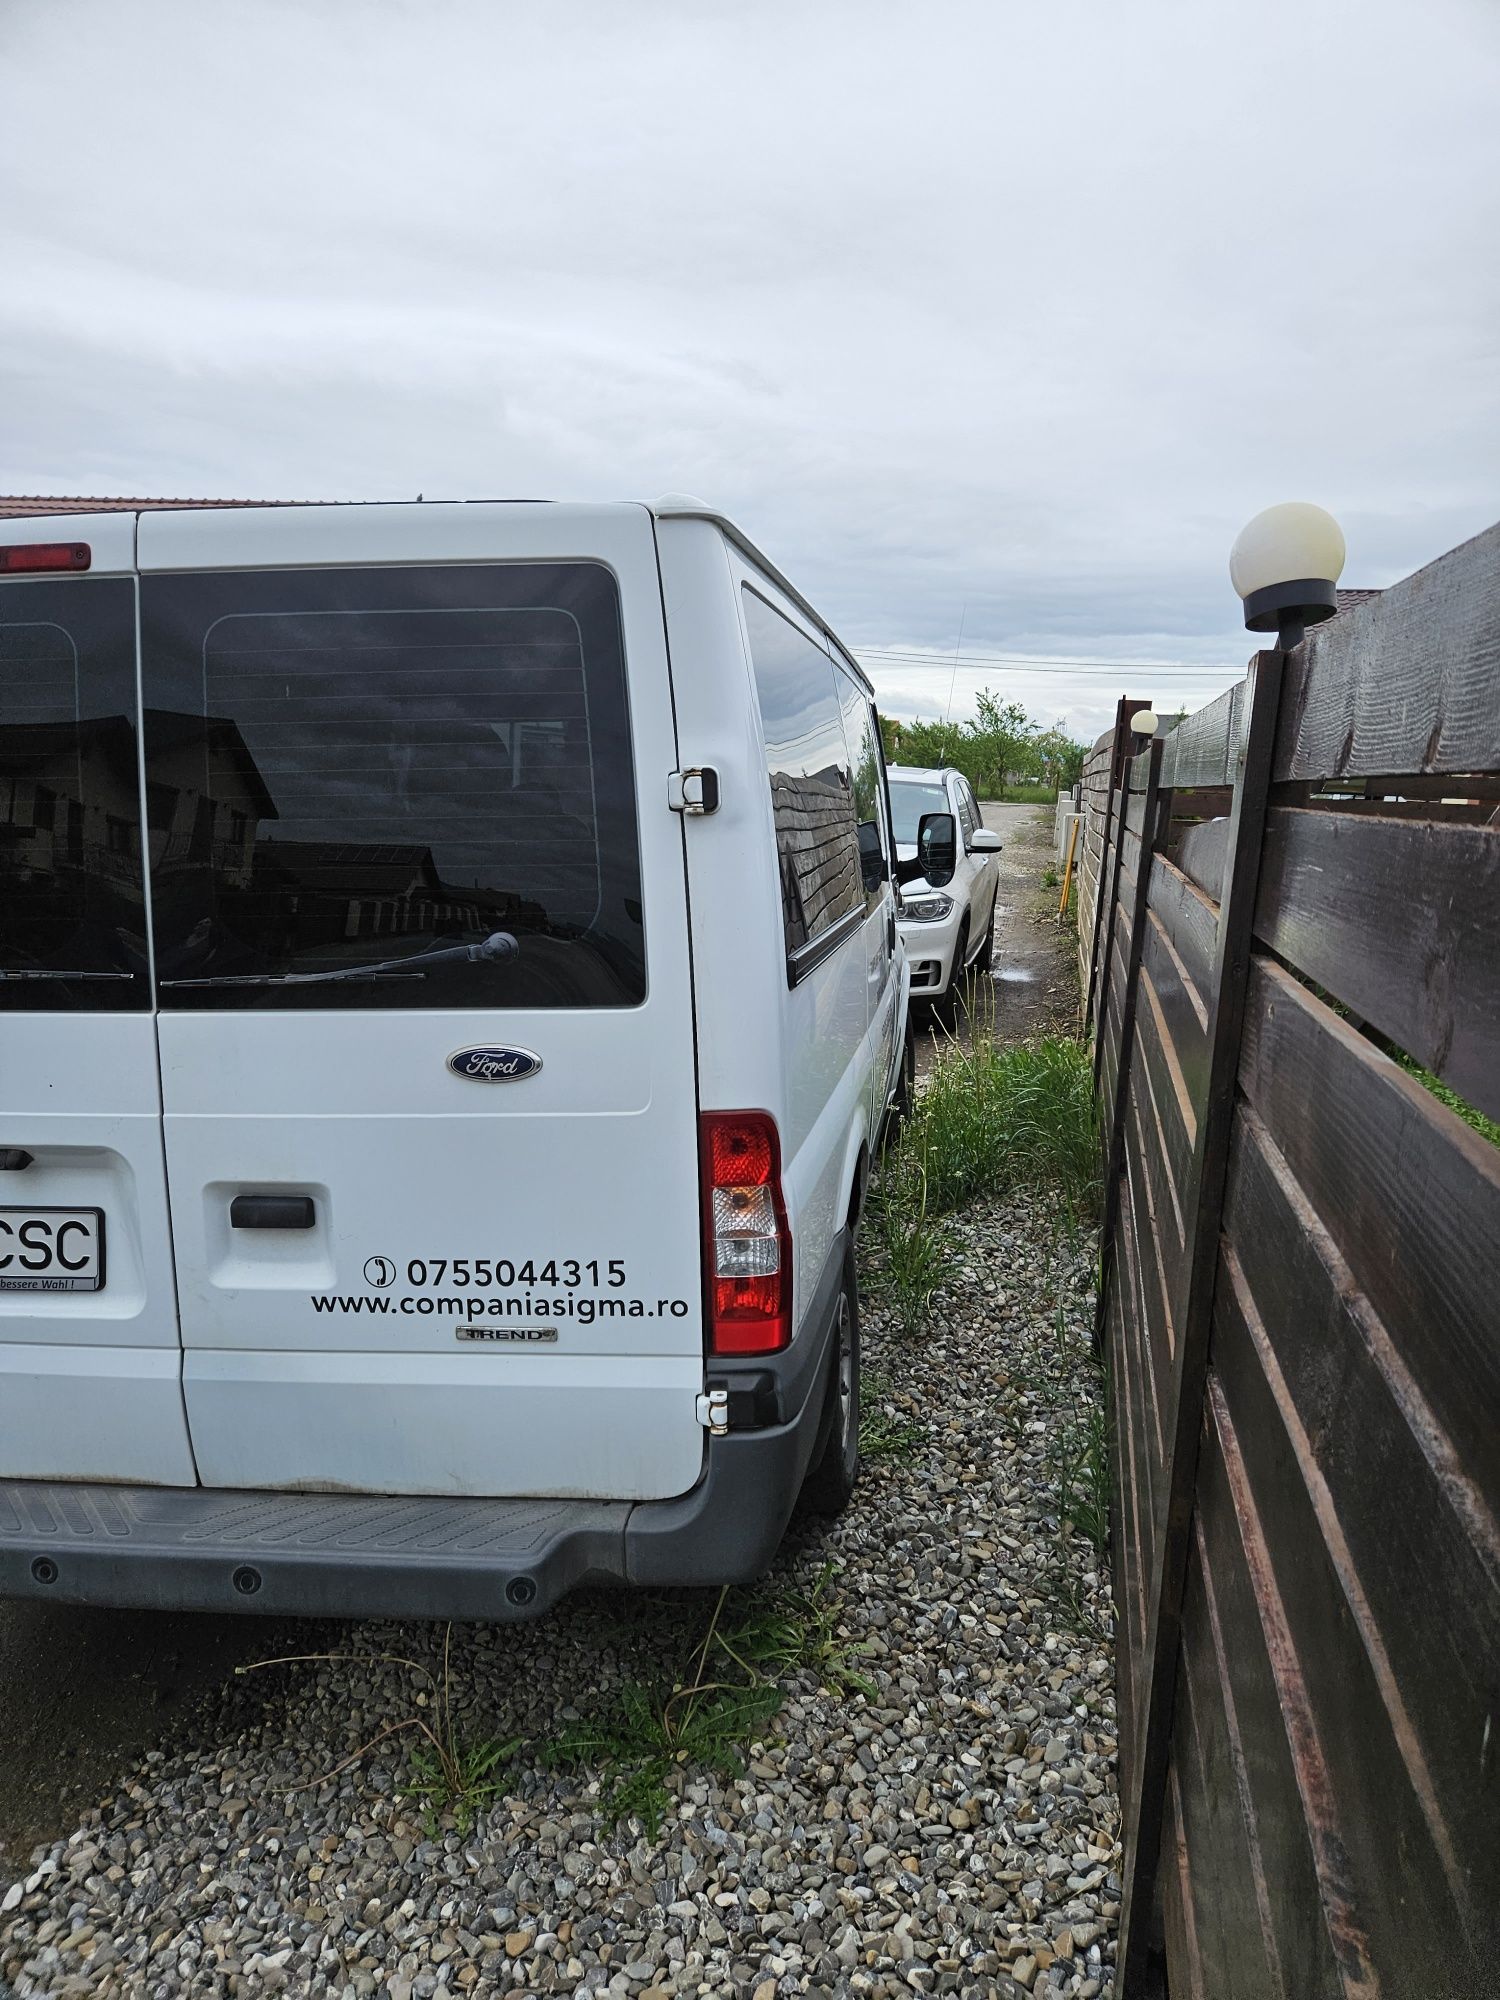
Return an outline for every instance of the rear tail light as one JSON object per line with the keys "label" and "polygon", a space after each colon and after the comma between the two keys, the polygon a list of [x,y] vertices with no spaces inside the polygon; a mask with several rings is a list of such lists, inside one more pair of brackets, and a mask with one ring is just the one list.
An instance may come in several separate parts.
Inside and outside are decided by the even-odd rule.
{"label": "rear tail light", "polygon": [[790,1340],[792,1281],[791,1244],[780,1180],[779,1140],[774,1120],[764,1112],[706,1113],[702,1121],[703,1200],[711,1349],[717,1354],[760,1354],[784,1348]]}
{"label": "rear tail light", "polygon": [[0,574],[13,574],[30,572],[84,572],[90,567],[91,553],[89,544],[78,542],[0,546]]}

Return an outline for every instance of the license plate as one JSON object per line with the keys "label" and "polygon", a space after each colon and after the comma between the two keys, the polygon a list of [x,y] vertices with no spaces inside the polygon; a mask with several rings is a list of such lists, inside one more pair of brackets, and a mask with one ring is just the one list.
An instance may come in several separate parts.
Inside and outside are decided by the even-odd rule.
{"label": "license plate", "polygon": [[0,1290],[43,1292],[99,1290],[104,1282],[104,1215],[100,1209],[0,1207]]}

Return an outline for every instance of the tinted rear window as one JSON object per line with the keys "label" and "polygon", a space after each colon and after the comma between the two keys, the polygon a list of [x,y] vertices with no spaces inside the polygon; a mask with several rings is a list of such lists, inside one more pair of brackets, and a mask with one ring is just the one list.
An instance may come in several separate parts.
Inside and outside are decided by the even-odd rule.
{"label": "tinted rear window", "polygon": [[634,781],[617,584],[600,564],[579,563],[148,577],[142,580],[147,801],[159,994],[166,1007],[593,1007],[637,1004],[645,995],[645,961]]}
{"label": "tinted rear window", "polygon": [[135,598],[130,578],[77,578],[0,583],[0,1007],[15,1009],[143,1009],[149,1006],[139,825],[139,777],[135,715]]}

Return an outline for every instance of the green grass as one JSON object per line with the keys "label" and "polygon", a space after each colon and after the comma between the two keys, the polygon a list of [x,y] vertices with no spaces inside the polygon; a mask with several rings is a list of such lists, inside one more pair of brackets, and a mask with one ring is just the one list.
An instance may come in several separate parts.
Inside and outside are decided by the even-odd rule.
{"label": "green grass", "polygon": [[1470,1104],[1408,1054],[1392,1048],[1391,1052],[1402,1067],[1473,1130],[1493,1145],[1500,1147],[1500,1125]]}
{"label": "green grass", "polygon": [[925,1322],[932,1295],[938,1284],[943,1260],[941,1246],[929,1226],[926,1180],[920,1154],[905,1143],[910,1119],[900,1145],[885,1159],[872,1210],[884,1254],[883,1274],[889,1298],[906,1333],[915,1334]]}
{"label": "green grass", "polygon": [[1038,804],[1056,804],[1057,788],[1041,784],[1020,784],[1001,787],[994,802],[1003,803]]}
{"label": "green grass", "polygon": [[[455,1710],[451,1663],[451,1621],[445,1626],[441,1675],[420,1661],[386,1652],[373,1657],[408,1670],[417,1680],[410,1713],[395,1718],[332,1770],[296,1789],[314,1790],[360,1760],[385,1741],[409,1733],[409,1779],[397,1787],[398,1795],[421,1801],[423,1824],[430,1836],[445,1818],[464,1836],[471,1830],[477,1813],[505,1787],[501,1773],[525,1745],[522,1737],[474,1737],[459,1725]],[[328,1652],[264,1659],[235,1667],[236,1675],[272,1667],[328,1662],[360,1662],[364,1655]]]}
{"label": "green grass", "polygon": [[785,1703],[784,1677],[807,1670],[834,1693],[874,1695],[874,1686],[853,1668],[850,1650],[838,1637],[839,1606],[829,1564],[809,1588],[787,1582],[719,1592],[704,1628],[692,1637],[681,1672],[652,1683],[628,1682],[608,1709],[570,1725],[542,1750],[542,1761],[551,1768],[599,1770],[604,1818],[611,1826],[633,1816],[654,1842],[672,1805],[667,1782],[674,1768],[699,1766],[730,1780],[743,1775],[743,1747],[760,1737]]}
{"label": "green grass", "polygon": [[862,1458],[868,1463],[909,1464],[917,1457],[928,1435],[922,1426],[888,1406],[889,1388],[885,1378],[875,1370],[867,1368],[862,1371],[861,1386],[860,1448]]}
{"label": "green grass", "polygon": [[955,1042],[940,1051],[904,1129],[896,1154],[898,1191],[909,1220],[917,1211],[912,1194],[920,1189],[922,1216],[946,1214],[979,1195],[994,1196],[1014,1186],[1051,1189],[1075,1217],[1093,1220],[1100,1204],[1099,1168],[1090,1058],[1083,1043],[1056,1035],[1006,1046],[980,1037],[972,1047]]}
{"label": "green grass", "polygon": [[1056,1488],[1061,1538],[1082,1533],[1101,1559],[1108,1545],[1111,1468],[1107,1412],[1102,1406],[1091,1406],[1086,1412],[1059,1425],[1050,1442],[1047,1468]]}

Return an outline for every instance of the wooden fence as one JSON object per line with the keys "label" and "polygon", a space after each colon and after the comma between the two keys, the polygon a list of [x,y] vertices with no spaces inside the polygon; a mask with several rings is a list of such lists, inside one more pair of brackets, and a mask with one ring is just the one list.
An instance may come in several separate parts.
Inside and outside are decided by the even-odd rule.
{"label": "wooden fence", "polygon": [[1436,1094],[1437,1078],[1476,1112],[1500,1120],[1500,525],[1283,654],[1260,653],[1234,690],[1135,755],[1127,703],[1085,767],[1080,972],[1091,1015],[1107,1169],[1101,1341],[1108,1363],[1115,1444],[1114,1545],[1125,1845],[1119,2000],[1170,1990],[1171,2000],[1475,2000],[1500,1993],[1500,1149]]}

